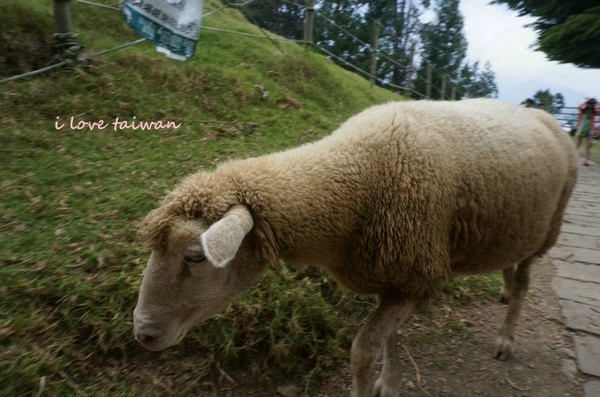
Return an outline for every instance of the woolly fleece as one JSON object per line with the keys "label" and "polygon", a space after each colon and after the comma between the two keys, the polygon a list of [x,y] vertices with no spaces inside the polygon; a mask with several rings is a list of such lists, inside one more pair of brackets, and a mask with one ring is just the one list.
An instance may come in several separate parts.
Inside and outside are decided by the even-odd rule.
{"label": "woolly fleece", "polygon": [[199,172],[188,177],[163,199],[162,205],[147,216],[139,232],[152,249],[163,246],[170,228],[179,220],[201,218],[211,224],[219,220],[228,209],[237,204],[248,206],[254,221],[252,233],[257,241],[256,255],[273,267],[282,259],[291,264],[323,266],[344,286],[358,293],[378,293],[422,303],[436,293],[451,273],[481,273],[500,270],[529,257],[542,254],[554,244],[558,235],[563,213],[576,181],[577,161],[573,145],[552,116],[543,111],[521,108],[496,100],[475,99],[456,102],[396,102],[373,107],[351,118],[332,134],[318,141],[286,151],[249,159],[228,161],[212,172]]}

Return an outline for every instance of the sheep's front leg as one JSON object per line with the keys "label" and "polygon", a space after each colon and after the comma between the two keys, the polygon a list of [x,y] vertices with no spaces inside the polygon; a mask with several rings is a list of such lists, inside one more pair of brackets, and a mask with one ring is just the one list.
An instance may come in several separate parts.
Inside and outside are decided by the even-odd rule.
{"label": "sheep's front leg", "polygon": [[502,271],[503,279],[503,283],[501,295],[500,302],[504,304],[508,304],[510,300],[511,293],[513,284],[514,272],[514,266],[510,266]]}
{"label": "sheep's front leg", "polygon": [[409,316],[414,310],[414,303],[402,303],[383,297],[376,311],[370,315],[365,324],[353,342],[351,353],[351,363],[353,371],[353,389],[352,397],[367,397],[371,395],[371,387],[370,376],[377,358],[384,345],[384,365],[380,376],[376,384],[375,395],[379,397],[397,397],[400,378],[398,372],[399,363],[396,342],[396,333],[398,328]]}
{"label": "sheep's front leg", "polygon": [[511,355],[514,339],[514,335],[517,322],[529,285],[529,278],[531,265],[534,260],[533,256],[520,262],[517,267],[512,278],[512,286],[510,290],[510,297],[506,316],[503,324],[496,339],[494,352],[493,356],[497,359],[504,361]]}
{"label": "sheep's front leg", "polygon": [[396,397],[400,386],[400,366],[399,357],[397,349],[397,332],[395,331],[384,341],[383,352],[383,366],[379,377],[375,383],[373,395],[375,397]]}

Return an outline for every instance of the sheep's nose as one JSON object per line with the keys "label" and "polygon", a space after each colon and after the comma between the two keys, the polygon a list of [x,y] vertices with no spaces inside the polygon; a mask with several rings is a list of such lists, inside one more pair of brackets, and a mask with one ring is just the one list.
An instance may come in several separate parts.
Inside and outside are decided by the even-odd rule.
{"label": "sheep's nose", "polygon": [[151,327],[142,326],[134,330],[134,335],[136,340],[143,345],[146,346],[152,345],[161,335],[161,331],[159,329]]}
{"label": "sheep's nose", "polygon": [[146,333],[139,333],[135,336],[137,341],[143,344],[151,344],[154,340],[156,338]]}

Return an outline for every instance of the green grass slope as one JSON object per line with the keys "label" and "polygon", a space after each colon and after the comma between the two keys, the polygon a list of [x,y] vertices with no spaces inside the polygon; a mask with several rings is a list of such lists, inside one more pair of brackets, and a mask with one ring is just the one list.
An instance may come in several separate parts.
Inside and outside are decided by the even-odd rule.
{"label": "green grass slope", "polygon": [[[386,90],[370,88],[367,81],[294,44],[283,42],[276,46],[267,40],[203,30],[195,58],[182,63],[164,58],[149,42],[94,58],[89,70],[60,70],[50,74],[0,85],[0,395],[9,396],[79,396],[199,395],[213,389],[213,380],[221,377],[224,369],[258,374],[266,382],[276,372],[293,377],[303,373],[306,384],[348,358],[348,348],[360,321],[373,305],[339,290],[328,277],[313,269],[291,270],[285,266],[267,271],[257,286],[243,299],[193,331],[181,346],[159,353],[145,352],[132,338],[131,315],[148,252],[136,239],[136,223],[157,205],[159,198],[184,176],[196,170],[210,168],[227,158],[254,156],[312,141],[330,132],[351,115],[371,105],[399,98]],[[0,2],[0,74],[4,77],[41,67],[51,54],[52,12],[50,3],[33,0],[7,0]],[[72,2],[74,28],[89,55],[140,38],[125,25],[119,13]],[[236,11],[225,9],[203,20],[205,26],[261,34]],[[117,118],[122,121],[173,121],[179,128],[152,129],[114,128],[112,124]],[[84,121],[108,123],[108,128],[71,128],[71,117],[75,126]],[[206,2],[206,12],[221,6],[215,0]],[[265,99],[256,86],[262,86],[269,94]],[[113,6],[117,1],[95,0]]]}
{"label": "green grass slope", "polygon": [[[171,372],[200,379],[217,364],[236,368],[261,368],[268,363],[296,373],[331,367],[344,357],[363,307],[368,310],[370,304],[341,299],[342,293],[318,272],[308,270],[292,273],[285,267],[268,272],[252,293],[190,335],[183,346],[161,354],[144,352],[132,339],[131,314],[148,253],[136,240],[136,222],[157,205],[158,199],[180,179],[195,170],[212,167],[228,158],[258,155],[312,141],[334,130],[347,117],[369,106],[399,97],[380,88],[370,89],[367,81],[339,68],[321,56],[285,41],[276,46],[267,40],[203,30],[196,57],[185,62],[168,60],[149,42],[94,58],[88,72],[64,70],[0,86],[0,281],[0,389],[5,396],[34,395],[44,378],[44,396],[107,395],[145,395],[151,390],[166,396],[155,383]],[[52,5],[34,0],[13,0],[0,3],[3,20],[0,37],[10,38],[12,45],[2,44],[4,77],[40,67],[51,54]],[[119,13],[73,2],[74,29],[89,55],[139,38],[124,23]],[[130,128],[71,129],[72,122],[155,121],[172,121],[181,127],[141,131]],[[203,20],[205,26],[261,34],[237,12],[228,8]],[[201,382],[170,388],[183,395],[208,387]],[[220,4],[209,0],[206,11],[217,8]],[[256,84],[269,92],[265,100]]]}

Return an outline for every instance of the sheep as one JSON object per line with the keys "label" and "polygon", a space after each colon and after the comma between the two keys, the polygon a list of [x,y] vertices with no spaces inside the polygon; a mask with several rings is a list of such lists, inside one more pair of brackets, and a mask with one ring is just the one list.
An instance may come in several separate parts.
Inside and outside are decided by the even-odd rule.
{"label": "sheep", "polygon": [[[505,361],[512,352],[516,322],[529,284],[530,265],[556,242],[565,209],[578,175],[575,149],[556,121],[546,112],[521,108],[492,99],[475,99],[456,102],[395,102],[372,107],[347,120],[331,136],[293,149],[259,157],[225,162],[212,172],[199,172],[184,179],[143,221],[139,234],[152,251],[144,274],[134,315],[134,336],[146,348],[157,351],[179,343],[191,327],[211,317],[250,289],[267,265],[277,266],[281,260],[293,265],[323,267],[344,287],[359,294],[376,294],[379,306],[367,319],[350,347],[354,397],[398,395],[400,379],[396,337],[399,326],[418,308],[439,293],[445,280],[454,274],[475,274],[502,271],[505,283],[503,299],[509,302],[507,315],[495,341],[493,357]],[[373,386],[369,377],[381,349],[384,356],[382,371]]]}

